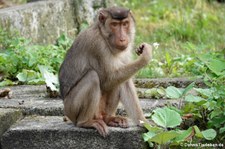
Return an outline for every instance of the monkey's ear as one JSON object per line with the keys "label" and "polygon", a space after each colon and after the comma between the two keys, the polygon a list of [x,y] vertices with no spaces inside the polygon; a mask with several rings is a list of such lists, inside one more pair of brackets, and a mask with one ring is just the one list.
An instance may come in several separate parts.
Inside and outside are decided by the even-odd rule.
{"label": "monkey's ear", "polygon": [[103,10],[102,9],[99,13],[99,14],[98,18],[101,23],[104,24],[105,24],[105,22],[107,18],[107,13]]}
{"label": "monkey's ear", "polygon": [[135,19],[133,15],[133,13],[130,9],[129,12],[129,13],[131,17],[134,22],[135,23],[136,23]]}

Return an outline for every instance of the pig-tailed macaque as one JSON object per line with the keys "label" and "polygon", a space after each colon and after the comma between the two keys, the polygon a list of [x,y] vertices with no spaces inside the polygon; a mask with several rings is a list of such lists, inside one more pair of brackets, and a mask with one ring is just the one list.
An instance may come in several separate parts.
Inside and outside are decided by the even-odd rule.
{"label": "pig-tailed macaque", "polygon": [[138,59],[134,61],[131,59],[132,55],[132,49],[135,33],[135,21],[129,9],[117,7],[111,7],[99,11],[97,19],[94,24],[84,31],[79,34],[71,47],[68,51],[62,64],[59,73],[60,91],[64,104],[64,113],[77,127],[91,127],[96,128],[99,133],[104,137],[108,134],[108,130],[107,126],[127,128],[128,124],[127,118],[120,116],[116,116],[115,113],[119,102],[121,101],[127,113],[138,126],[140,121],[146,121],[139,103],[139,101],[134,84],[132,81],[132,76],[139,70],[148,64],[152,56],[152,47],[148,44],[144,43],[140,45],[136,52],[140,55]]}

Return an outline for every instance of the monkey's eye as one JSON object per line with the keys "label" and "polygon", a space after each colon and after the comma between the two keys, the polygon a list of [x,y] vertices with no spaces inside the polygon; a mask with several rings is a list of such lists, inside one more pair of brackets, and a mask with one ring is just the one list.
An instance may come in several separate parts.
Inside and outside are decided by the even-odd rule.
{"label": "monkey's eye", "polygon": [[128,27],[129,23],[128,22],[124,22],[122,23],[123,27]]}
{"label": "monkey's eye", "polygon": [[113,22],[112,21],[111,26],[115,28],[116,26],[117,28],[118,24],[117,22]]}

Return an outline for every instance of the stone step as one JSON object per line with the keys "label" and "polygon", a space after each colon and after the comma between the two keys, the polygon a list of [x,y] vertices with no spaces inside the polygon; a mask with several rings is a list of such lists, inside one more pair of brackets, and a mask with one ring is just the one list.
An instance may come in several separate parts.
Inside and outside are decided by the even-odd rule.
{"label": "stone step", "polygon": [[[0,136],[1,138],[1,149],[7,149],[16,148],[20,149],[41,148],[88,148],[108,148],[132,148],[145,148],[146,146],[141,137],[141,134],[145,129],[134,126],[127,129],[115,128],[109,128],[111,134],[105,138],[103,138],[93,129],[89,129],[77,128],[71,122],[70,124],[63,122],[63,101],[60,99],[56,99],[46,98],[44,94],[45,90],[45,86],[17,86],[12,88],[14,94],[11,99],[0,99],[0,113],[4,113],[2,111],[9,113],[11,112],[10,116],[17,115],[16,111],[20,112],[20,119],[22,116],[22,112],[26,117],[12,126],[11,126],[17,119],[11,122],[7,121],[11,118],[5,114],[3,119],[0,115],[1,123],[2,132]],[[151,99],[140,99],[140,103],[142,107],[145,114],[148,115],[154,108],[163,106],[168,103],[173,104],[178,102],[175,100],[167,100],[163,99],[159,100]],[[120,104],[117,111],[117,114],[122,115],[127,115],[122,105]],[[8,129],[9,129],[5,134],[4,132]],[[10,111],[13,109],[14,113]],[[40,116],[33,116],[38,115]]]}
{"label": "stone step", "polygon": [[169,86],[174,86],[180,88],[184,88],[186,87],[193,82],[195,82],[195,85],[199,87],[206,87],[206,86],[203,81],[203,80],[199,78],[200,79],[192,78],[162,78],[158,79],[159,78],[155,79],[136,79],[134,80],[135,86],[137,86],[139,88],[148,88],[159,87],[163,87],[165,88]]}
{"label": "stone step", "polygon": [[[1,138],[1,144],[0,149],[23,148],[23,149],[38,148],[86,148],[123,148],[145,148],[146,146],[141,137],[141,134],[145,129],[134,126],[127,129],[115,128],[109,128],[111,134],[105,138],[101,138],[95,129],[89,129],[77,128],[71,123],[67,123],[63,122],[63,102],[60,98],[54,99],[46,97],[46,89],[44,85],[40,86],[18,86],[10,87],[13,93],[12,99],[2,98],[0,99],[0,116],[2,129]],[[161,107],[167,104],[177,104],[178,100],[156,99],[141,98],[140,101],[141,106],[145,114],[148,115],[151,111],[157,107]],[[122,105],[120,104],[117,111],[117,114],[122,115],[127,115]],[[4,112],[10,114],[11,116],[18,115],[12,122],[9,122],[10,116],[5,115],[1,116]],[[27,116],[22,120],[17,122],[16,124],[12,125],[17,120],[22,118],[23,116]]]}
{"label": "stone step", "polygon": [[35,98],[39,98],[43,97],[43,98],[47,96],[46,86],[44,85],[20,85],[16,86],[11,86],[6,88],[10,88],[12,92],[12,98],[19,99],[23,99],[27,98],[31,99]]}
{"label": "stone step", "polygon": [[[163,87],[165,88],[169,86],[175,86],[179,88],[183,88],[188,86],[191,83],[195,81],[196,82],[196,86],[203,87],[205,86],[202,80],[201,79],[197,79],[181,78],[163,78],[159,79],[135,79],[134,81],[137,88],[156,88]],[[9,87],[12,91],[12,97],[15,98],[19,99],[30,98],[45,97],[47,96],[46,87],[45,85],[22,85],[18,86],[15,86]],[[139,97],[142,98],[144,97]]]}
{"label": "stone step", "polygon": [[71,149],[69,148],[78,149],[134,149],[147,148],[147,144],[143,142],[143,140],[141,136],[145,129],[140,127],[134,126],[125,129],[123,128],[115,128],[109,127],[109,135],[105,138],[99,135],[95,129],[88,129],[75,127],[71,122],[63,122],[62,117],[56,116],[29,116],[20,121],[14,125],[3,135],[1,145],[2,143],[2,149],[14,149],[12,148],[21,149]]}
{"label": "stone step", "polygon": [[[32,115],[55,116],[59,116],[63,115],[63,101],[59,98],[47,98],[46,95],[46,87],[43,85],[24,85],[20,86],[14,86],[9,88],[13,91],[12,95],[12,99],[7,99],[1,98],[0,101],[0,108],[10,108],[21,109],[25,115]],[[153,108],[160,106],[162,106],[168,103],[177,103],[177,101],[176,100],[156,99],[158,100],[152,99],[148,99],[148,97],[144,94],[146,90],[147,89],[137,89],[139,96],[143,99],[140,99],[140,102],[143,109],[145,113],[148,112],[152,111]],[[119,105],[119,107],[117,111],[117,113],[123,115],[124,111],[123,106]]]}
{"label": "stone step", "polygon": [[[20,99],[16,99],[12,98],[14,99],[0,99],[0,108],[7,108],[20,109],[23,113],[25,115],[33,115],[52,116],[62,116],[63,114],[63,101],[61,100],[53,100],[48,98],[44,98]],[[140,103],[144,113],[146,113],[150,112],[157,107],[161,107],[166,105],[167,104],[174,104],[178,103],[178,100],[174,100],[158,99],[159,100],[153,99],[140,99]],[[125,115],[125,111],[122,105],[123,104],[119,104],[117,111],[117,114],[121,115]]]}
{"label": "stone step", "polygon": [[22,112],[21,110],[16,109],[4,108],[0,108],[0,136],[2,136],[5,131],[10,128],[11,125],[15,123],[15,122],[23,117]]}

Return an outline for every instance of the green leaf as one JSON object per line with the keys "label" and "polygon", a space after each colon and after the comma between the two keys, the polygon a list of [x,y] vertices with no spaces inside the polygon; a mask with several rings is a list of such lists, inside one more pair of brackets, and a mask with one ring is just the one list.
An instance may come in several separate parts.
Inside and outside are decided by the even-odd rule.
{"label": "green leaf", "polygon": [[225,132],[225,124],[223,127],[219,129],[219,133],[221,134]]}
{"label": "green leaf", "polygon": [[0,82],[0,87],[7,86],[15,85],[17,83],[12,82],[11,80],[5,79],[4,80]]}
{"label": "green leaf", "polygon": [[166,88],[166,94],[169,98],[173,98],[177,99],[182,97],[183,91],[183,89],[179,89],[173,86],[170,86]]}
{"label": "green leaf", "polygon": [[193,89],[202,95],[208,97],[206,98],[213,97],[213,94],[214,90],[212,89],[205,89],[199,88],[195,88]]}
{"label": "green leaf", "polygon": [[46,86],[50,88],[52,92],[53,91],[59,91],[58,86],[59,85],[58,78],[57,76],[50,72],[49,71],[48,67],[41,65],[38,66],[40,71],[42,75],[45,80]]}
{"label": "green leaf", "polygon": [[44,78],[37,78],[39,79],[35,79],[28,81],[27,85],[28,84],[33,85],[33,84],[38,85],[44,84],[46,82],[42,79]]}
{"label": "green leaf", "polygon": [[190,94],[186,96],[185,97],[185,101],[190,102],[199,102],[203,101],[207,102],[205,99],[198,96],[195,96]]}
{"label": "green leaf", "polygon": [[180,134],[174,131],[168,131],[166,132],[162,132],[154,136],[147,141],[149,141],[157,143],[161,145],[161,144],[165,144],[179,135]]}
{"label": "green leaf", "polygon": [[195,84],[195,82],[193,82],[187,86],[184,90],[182,94],[182,95],[186,95],[188,91],[189,92],[192,88],[193,90],[193,88]]}
{"label": "green leaf", "polygon": [[29,70],[23,69],[21,73],[20,71],[19,75],[18,73],[16,77],[17,77],[19,81],[24,82],[28,82],[32,80],[34,80],[38,78],[39,78],[39,77],[38,73],[32,70]]}
{"label": "green leaf", "polygon": [[203,138],[202,132],[201,132],[199,128],[195,125],[194,127],[193,125],[193,127],[195,131],[195,136],[200,137],[198,138]]}
{"label": "green leaf", "polygon": [[165,96],[166,93],[164,88],[158,88],[157,91],[161,96]]}
{"label": "green leaf", "polygon": [[152,115],[152,119],[156,124],[165,128],[169,128],[167,127],[173,128],[181,124],[182,120],[180,114],[175,111],[168,108],[169,107],[166,107],[162,108],[156,108],[158,109],[154,110],[154,114]]}
{"label": "green leaf", "polygon": [[207,64],[208,68],[218,76],[222,74],[223,72],[224,70],[225,72],[225,61],[221,61],[218,59],[213,59],[208,63]]}
{"label": "green leaf", "polygon": [[148,97],[156,96],[158,94],[157,89],[158,88],[152,88],[150,89],[146,89],[144,92],[144,94]]}
{"label": "green leaf", "polygon": [[17,74],[16,78],[17,77],[19,81],[24,82],[28,81],[27,80],[27,73],[22,72],[18,74]]}
{"label": "green leaf", "polygon": [[145,123],[143,124],[145,128],[149,131],[157,133],[161,132],[164,130],[162,128],[154,126],[152,126],[148,123]]}
{"label": "green leaf", "polygon": [[212,58],[210,54],[204,54],[206,55],[199,56],[200,60],[204,62],[210,70],[218,76],[224,74],[225,68],[225,61],[223,60],[218,59],[214,58]]}
{"label": "green leaf", "polygon": [[166,60],[167,63],[169,67],[170,65],[171,67],[171,63],[172,59],[169,53],[167,51],[165,56]]}
{"label": "green leaf", "polygon": [[216,136],[217,134],[215,130],[213,129],[208,129],[204,131],[202,131],[202,135],[203,135],[205,139],[209,140],[213,140]]}
{"label": "green leaf", "polygon": [[193,129],[191,126],[188,130],[180,131],[178,136],[174,139],[174,141],[179,143],[180,142],[184,141],[192,134],[193,130]]}
{"label": "green leaf", "polygon": [[157,134],[153,132],[146,132],[148,133],[143,133],[142,138],[143,136],[144,141],[146,142],[154,136]]}

